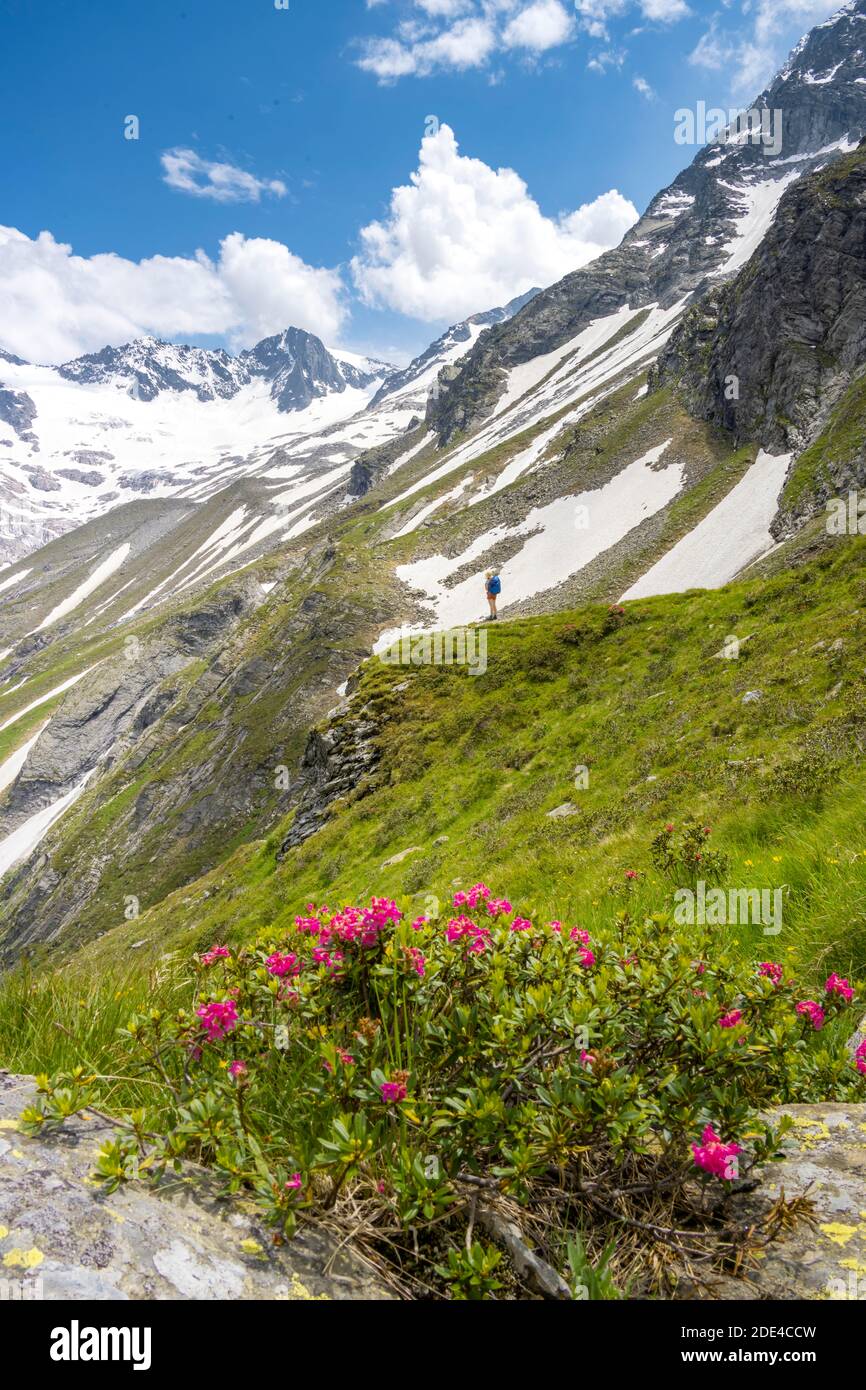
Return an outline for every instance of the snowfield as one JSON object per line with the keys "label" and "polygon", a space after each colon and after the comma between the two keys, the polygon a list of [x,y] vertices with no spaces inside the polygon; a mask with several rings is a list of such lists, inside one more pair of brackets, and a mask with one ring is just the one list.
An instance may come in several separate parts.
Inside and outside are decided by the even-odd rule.
{"label": "snowfield", "polygon": [[50,829],[82,794],[92,773],[87,774],[75,788],[56,800],[52,805],[37,812],[8,836],[0,842],[0,877],[31,854]]}
{"label": "snowfield", "polygon": [[771,455],[762,450],[744,476],[715,508],[623,595],[623,601],[683,591],[692,588],[718,588],[729,582],[747,566],[773,547],[775,543],[769,529],[777,508],[779,494],[786,477],[791,454]]}
{"label": "snowfield", "polygon": [[97,590],[123,564],[130,552],[131,547],[127,542],[114,551],[65,599],[53,609],[48,614],[33,631],[40,631],[52,625],[80,606],[89,595]]}
{"label": "snowfield", "polygon": [[[451,559],[440,554],[396,568],[397,577],[422,596],[432,607],[434,620],[405,630],[422,631],[468,624],[484,616],[484,569],[496,561],[496,547],[518,536],[526,539],[518,552],[499,567],[502,583],[501,608],[553,589],[586,566],[590,561],[622,539],[628,532],[672,501],[682,487],[684,471],[680,464],[656,467],[670,443],[670,439],[646,452],[599,489],[561,498],[533,510],[516,526],[498,526],[476,538],[466,550]],[[374,650],[383,651],[402,633],[398,628],[382,635]],[[449,583],[453,575],[471,564],[475,572],[458,583]]]}
{"label": "snowfield", "polygon": [[[534,465],[554,437],[569,424],[576,422],[629,374],[636,374],[653,359],[672,332],[685,304],[680,302],[665,311],[652,304],[643,323],[615,345],[604,351],[604,346],[644,310],[624,308],[592,321],[584,331],[556,353],[546,354],[512,371],[527,371],[539,362],[538,380],[548,377],[521,405],[525,376],[519,377],[511,403],[470,439],[392,500],[382,505],[380,513],[403,504],[417,494],[520,432],[537,425],[572,402],[581,402],[561,417],[504,467],[492,484],[479,489],[466,500],[470,506],[504,489]],[[404,522],[397,533],[401,536],[408,534],[455,494],[447,493],[424,506],[423,510]]]}

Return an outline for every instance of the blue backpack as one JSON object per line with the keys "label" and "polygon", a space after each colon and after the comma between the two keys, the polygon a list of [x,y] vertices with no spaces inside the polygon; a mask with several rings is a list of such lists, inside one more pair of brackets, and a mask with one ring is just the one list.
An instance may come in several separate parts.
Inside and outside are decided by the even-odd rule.
{"label": "blue backpack", "polygon": [[498,595],[501,591],[501,583],[499,575],[494,575],[488,583],[488,593],[492,595]]}

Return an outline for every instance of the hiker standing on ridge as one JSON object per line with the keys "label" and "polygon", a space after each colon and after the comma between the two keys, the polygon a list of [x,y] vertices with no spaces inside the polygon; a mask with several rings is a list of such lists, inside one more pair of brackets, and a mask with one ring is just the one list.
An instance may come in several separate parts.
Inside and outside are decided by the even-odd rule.
{"label": "hiker standing on ridge", "polygon": [[486,572],[485,579],[485,590],[490,609],[489,616],[482,621],[494,621],[498,619],[497,608],[497,600],[501,590],[501,581],[497,570],[491,569]]}

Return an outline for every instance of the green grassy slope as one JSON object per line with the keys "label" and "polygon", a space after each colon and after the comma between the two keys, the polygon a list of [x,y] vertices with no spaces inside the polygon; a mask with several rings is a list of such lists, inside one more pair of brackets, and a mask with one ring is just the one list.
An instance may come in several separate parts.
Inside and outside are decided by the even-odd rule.
{"label": "green grassy slope", "polygon": [[[337,803],[326,827],[278,863],[276,853],[286,821],[267,841],[243,845],[205,878],[179,889],[132,922],[123,922],[69,957],[51,980],[56,1004],[21,1015],[0,1003],[0,1058],[23,1071],[54,1065],[65,1040],[53,1025],[83,990],[97,1014],[127,988],[142,999],[152,992],[151,970],[171,982],[170,954],[269,934],[310,901],[349,901],[384,892],[415,913],[449,901],[455,887],[484,879],[528,915],[575,919],[592,931],[609,921],[627,893],[637,911],[671,909],[671,888],[653,872],[647,846],[661,824],[693,814],[713,827],[714,843],[732,856],[726,886],[783,889],[783,933],[763,944],[769,956],[788,959],[805,979],[816,981],[827,966],[856,975],[866,973],[866,776],[862,756],[866,733],[866,580],[863,569],[866,541],[841,540],[810,566],[712,592],[700,591],[628,604],[624,619],[612,618],[604,606],[500,625],[488,631],[488,670],[475,678],[459,667],[393,667],[369,660],[354,700],[378,712],[381,758],[372,792],[358,800]],[[762,948],[762,927],[723,927],[748,955]],[[730,634],[742,642],[737,660],[716,657]],[[552,820],[547,813],[568,801],[578,814]],[[388,869],[384,861],[410,847],[414,853]],[[578,767],[588,768],[588,786],[574,785]],[[639,871],[636,887],[624,889],[627,869]]]}
{"label": "green grassy slope", "polygon": [[[53,954],[63,959],[95,937],[124,940],[124,901],[131,894],[156,914],[151,937],[161,943],[191,916],[171,895],[196,899],[195,879],[230,862],[229,880],[238,892],[232,922],[260,924],[294,893],[313,895],[332,884],[343,893],[377,887],[380,863],[405,847],[421,846],[379,886],[388,891],[443,893],[452,878],[496,867],[529,895],[561,893],[561,876],[588,875],[580,902],[597,894],[596,842],[608,833],[626,855],[631,824],[638,839],[654,818],[706,803],[717,819],[729,805],[743,824],[762,769],[784,746],[853,697],[851,677],[826,708],[814,684],[824,665],[833,676],[838,657],[797,657],[802,683],[780,704],[776,683],[787,670],[784,646],[800,623],[795,597],[821,592],[843,630],[850,625],[856,567],[840,586],[835,566],[845,549],[821,532],[783,547],[753,572],[779,586],[778,615],[759,637],[742,591],[760,608],[759,589],[661,599],[633,608],[624,633],[572,643],[558,633],[578,603],[615,598],[695,525],[739,481],[755,453],[750,445],[735,452],[724,432],[692,419],[666,389],[640,396],[633,380],[557,431],[542,460],[505,490],[453,515],[447,506],[406,537],[387,539],[407,510],[386,505],[411,477],[390,478],[344,514],[319,524],[294,551],[256,561],[245,571],[114,631],[100,625],[63,636],[28,660],[28,684],[0,701],[2,718],[73,673],[120,649],[123,637],[157,635],[175,614],[207,604],[248,573],[277,581],[265,604],[244,622],[217,664],[189,666],[163,716],[87,792],[43,843],[62,881],[90,885],[87,900],[58,903]],[[382,738],[384,785],[275,871],[274,853],[289,800],[274,785],[277,766],[295,769],[309,728],[334,702],[334,692],[382,629],[419,616],[410,593],[395,582],[394,567],[440,551],[452,555],[544,501],[601,486],[641,454],[668,441],[663,466],[682,465],[687,485],[674,500],[553,593],[526,602],[517,611],[561,610],[558,616],[510,623],[491,633],[490,670],[477,681],[457,672],[414,672]],[[413,509],[472,474],[480,481],[504,463],[494,450],[419,492]],[[0,734],[0,752],[10,753],[33,734],[54,707],[47,705]],[[0,928],[34,916],[31,879],[4,900]],[[573,766],[590,765],[590,786],[574,798],[580,814],[552,822],[545,813],[572,796]],[[708,656],[739,623],[747,640],[739,662],[712,661]],[[769,683],[763,701],[740,708],[742,681]],[[504,446],[509,459],[555,416]],[[738,747],[763,731],[766,745],[741,755]],[[400,682],[373,667],[365,679]],[[413,745],[405,767],[399,761],[403,738]],[[666,673],[676,668],[687,681],[683,688]],[[375,839],[366,822],[371,815],[380,821]],[[264,887],[247,892],[247,873]],[[610,729],[624,741],[614,751]]]}

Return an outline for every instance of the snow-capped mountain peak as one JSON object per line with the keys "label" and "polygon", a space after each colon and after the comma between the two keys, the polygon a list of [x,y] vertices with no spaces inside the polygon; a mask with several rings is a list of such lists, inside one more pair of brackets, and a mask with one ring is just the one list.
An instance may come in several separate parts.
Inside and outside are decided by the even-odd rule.
{"label": "snow-capped mountain peak", "polygon": [[211,350],[168,343],[152,337],[141,337],[119,347],[106,346],[98,352],[84,355],[59,366],[56,371],[62,378],[84,385],[107,384],[121,387],[138,400],[152,402],[161,391],[193,391],[200,401],[231,398],[251,379],[243,364],[223,350]]}
{"label": "snow-capped mountain peak", "polygon": [[486,325],[507,318],[515,306],[505,306],[456,326],[406,369],[342,349],[329,350],[316,335],[291,326],[234,355],[224,350],[169,343],[147,336],[78,357],[55,368],[28,364],[8,352],[0,352],[0,561],[17,559],[69,529],[136,498],[182,498],[198,504],[243,476],[293,476],[314,499],[311,477],[322,475],[325,494],[337,487],[358,454],[397,438],[424,417],[429,389],[440,368],[469,350]]}
{"label": "snow-capped mountain peak", "polygon": [[234,356],[222,349],[210,349],[169,343],[147,336],[117,347],[107,346],[100,351],[80,357],[58,367],[58,373],[66,379],[83,384],[115,384],[129,391],[137,400],[152,401],[162,391],[193,392],[200,402],[234,398],[244,388],[258,379],[271,383],[271,395],[281,413],[305,409],[313,399],[350,386],[361,388],[387,377],[395,368],[381,362],[368,372],[334,356],[315,335],[291,326]]}

